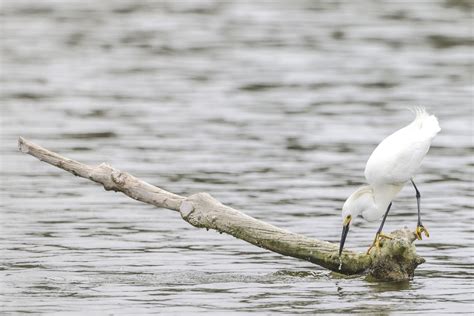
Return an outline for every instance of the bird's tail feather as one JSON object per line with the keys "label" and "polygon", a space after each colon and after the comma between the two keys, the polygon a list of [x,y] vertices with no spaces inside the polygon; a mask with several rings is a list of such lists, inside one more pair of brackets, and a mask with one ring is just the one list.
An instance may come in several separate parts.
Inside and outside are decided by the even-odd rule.
{"label": "bird's tail feather", "polygon": [[426,111],[424,107],[416,107],[412,110],[416,115],[415,119],[413,123],[417,125],[427,137],[433,138],[441,129],[437,119],[435,115],[430,114]]}

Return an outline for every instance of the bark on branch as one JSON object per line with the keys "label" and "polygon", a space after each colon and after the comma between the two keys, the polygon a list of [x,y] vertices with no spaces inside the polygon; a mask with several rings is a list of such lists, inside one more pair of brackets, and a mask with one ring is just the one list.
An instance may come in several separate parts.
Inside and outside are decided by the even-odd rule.
{"label": "bark on branch", "polygon": [[380,280],[406,280],[413,277],[415,268],[426,260],[417,255],[413,242],[416,238],[414,233],[405,228],[391,233],[394,239],[383,241],[380,251],[372,251],[370,255],[344,250],[340,259],[338,255],[338,245],[296,234],[251,217],[241,212],[222,204],[207,193],[199,193],[186,197],[171,193],[143,181],[127,173],[116,169],[104,163],[97,166],[86,165],[59,155],[20,137],[18,143],[21,152],[29,154],[47,163],[67,171],[73,174],[96,182],[104,186],[105,190],[119,191],[136,200],[164,208],[179,212],[184,220],[196,227],[201,228],[212,229],[223,232],[262,248],[284,255],[306,260],[333,271],[349,275],[366,273],[370,277]]}

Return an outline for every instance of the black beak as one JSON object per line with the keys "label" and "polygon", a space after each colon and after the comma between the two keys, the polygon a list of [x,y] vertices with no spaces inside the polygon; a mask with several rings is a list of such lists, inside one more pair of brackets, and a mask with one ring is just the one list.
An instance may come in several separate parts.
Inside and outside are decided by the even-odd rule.
{"label": "black beak", "polygon": [[340,256],[341,256],[344,245],[347,235],[349,231],[350,223],[347,223],[347,224],[343,226],[341,238],[340,242],[339,255]]}

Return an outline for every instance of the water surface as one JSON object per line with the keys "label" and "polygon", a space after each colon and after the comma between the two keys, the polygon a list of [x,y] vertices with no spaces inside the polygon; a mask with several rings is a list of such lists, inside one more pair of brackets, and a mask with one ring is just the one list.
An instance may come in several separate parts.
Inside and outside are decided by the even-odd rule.
{"label": "water surface", "polygon": [[[3,313],[97,314],[216,313],[381,313],[468,313],[473,311],[473,216],[472,9],[467,1],[367,1],[359,2],[267,1],[256,3],[249,1],[95,1],[3,1],[1,22],[2,48],[1,69],[0,302]],[[416,180],[422,194],[423,221],[432,237],[417,243],[417,250],[428,261],[417,269],[414,281],[399,283],[366,282],[363,277],[344,278],[306,262],[274,254],[225,235],[192,227],[174,212],[145,205],[47,165],[16,151],[16,141],[19,134],[62,154],[92,165],[105,161],[172,192],[187,195],[205,190],[223,202],[255,217],[307,236],[338,242],[341,226],[340,209],[347,195],[364,182],[363,171],[368,156],[382,138],[413,120],[406,106],[423,105],[438,116],[442,128]],[[413,188],[406,186],[395,201],[385,230],[416,226],[416,202]],[[358,222],[348,237],[347,247],[364,251],[370,243],[379,223]]]}

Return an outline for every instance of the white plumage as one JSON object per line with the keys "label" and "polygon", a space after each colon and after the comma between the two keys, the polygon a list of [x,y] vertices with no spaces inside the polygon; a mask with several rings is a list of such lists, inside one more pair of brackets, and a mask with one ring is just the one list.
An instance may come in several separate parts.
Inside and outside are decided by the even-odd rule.
{"label": "white plumage", "polygon": [[434,115],[430,115],[422,108],[416,108],[416,116],[413,122],[384,139],[375,149],[368,160],[365,171],[365,176],[369,184],[401,184],[410,180],[418,170],[422,161],[429,149],[433,138],[440,130],[438,122]]}
{"label": "white plumage", "polygon": [[[359,188],[347,199],[343,206],[342,214],[344,225],[348,226],[353,218],[361,214],[364,219],[371,221],[380,219],[384,214],[392,201],[406,183],[412,179],[419,169],[422,161],[429,149],[432,140],[440,130],[437,118],[433,115],[428,114],[424,108],[415,108],[416,117],[411,123],[387,137],[377,146],[369,158],[365,170],[365,176],[369,185]],[[341,238],[341,248],[344,243]]]}

